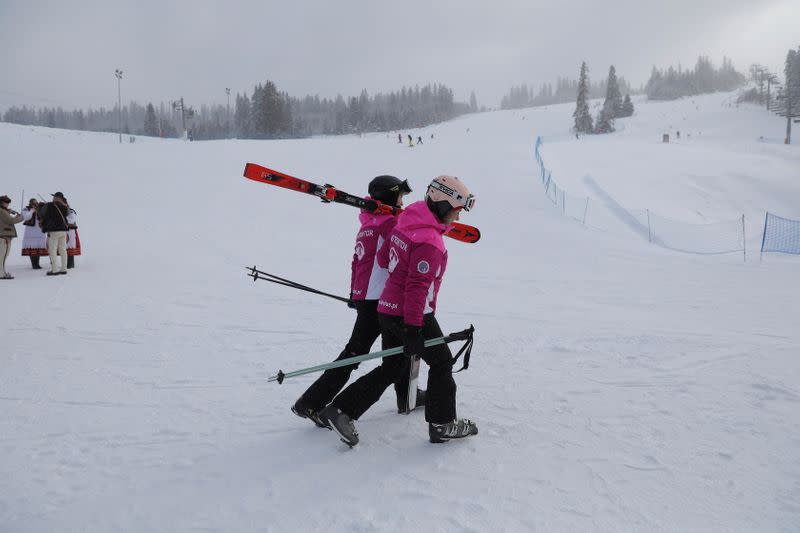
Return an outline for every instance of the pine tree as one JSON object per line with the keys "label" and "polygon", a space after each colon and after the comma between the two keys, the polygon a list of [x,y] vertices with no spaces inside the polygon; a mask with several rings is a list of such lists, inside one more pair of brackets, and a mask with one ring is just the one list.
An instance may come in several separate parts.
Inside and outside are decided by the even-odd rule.
{"label": "pine tree", "polygon": [[147,104],[145,117],[144,124],[144,135],[149,136],[159,136],[158,123],[156,116],[154,107],[151,102]]}
{"label": "pine tree", "polygon": [[618,84],[615,68],[612,64],[609,70],[608,78],[606,86],[606,99],[604,103],[604,108],[607,108],[610,120],[621,116],[622,110],[622,99]]}
{"label": "pine tree", "polygon": [[595,129],[595,133],[601,134],[614,132],[615,130],[613,123],[613,119],[611,116],[611,109],[604,106],[599,113],[596,122]]}
{"label": "pine tree", "polygon": [[236,135],[239,138],[250,138],[252,135],[252,113],[250,100],[246,94],[241,95],[237,93],[235,104],[234,120]]}
{"label": "pine tree", "polygon": [[793,118],[800,117],[800,50],[797,51],[790,49],[787,54],[784,71],[786,82],[784,92],[784,106],[787,122],[785,144],[791,144],[791,128]]}
{"label": "pine tree", "polygon": [[604,134],[605,133],[610,133],[614,131],[612,114],[614,114],[607,105],[603,105],[596,117],[594,127],[594,133]]}
{"label": "pine tree", "polygon": [[621,117],[629,117],[633,115],[634,111],[634,107],[629,94],[626,94],[624,101],[622,105],[622,112]]}
{"label": "pine tree", "polygon": [[470,101],[469,105],[472,112],[477,112],[478,108],[478,106],[476,96],[474,91],[472,91],[470,95]]}
{"label": "pine tree", "polygon": [[585,62],[583,62],[580,71],[580,76],[578,84],[578,91],[577,95],[576,108],[573,114],[574,120],[574,129],[576,133],[591,133],[593,129],[592,117],[589,111],[588,104],[589,81],[588,78],[588,69]]}

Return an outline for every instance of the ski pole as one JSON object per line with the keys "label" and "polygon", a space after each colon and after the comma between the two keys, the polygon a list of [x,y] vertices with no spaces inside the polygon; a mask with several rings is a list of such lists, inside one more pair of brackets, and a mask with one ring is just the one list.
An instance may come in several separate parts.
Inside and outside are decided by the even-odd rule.
{"label": "ski pole", "polygon": [[323,292],[312,288],[308,288],[303,286],[263,277],[257,273],[254,275],[248,275],[254,278],[254,280],[262,280],[308,292],[323,295],[349,304],[353,301],[342,297]]}
{"label": "ski pole", "polygon": [[278,276],[261,271],[255,267],[245,267],[250,272],[247,277],[252,277],[254,281],[261,280],[274,283],[325,296],[348,304],[353,303],[351,299],[335,295],[304,285],[298,283]]}
{"label": "ski pole", "polygon": [[[380,351],[356,356],[285,373],[280,369],[276,375],[268,377],[268,382],[272,382],[276,381],[281,385],[284,379],[322,371],[329,369],[347,366],[371,359],[386,357],[400,354],[404,352],[402,345],[397,347]],[[473,340],[474,326],[470,325],[470,327],[460,332],[455,332],[445,336],[426,340],[424,343],[425,348],[441,344],[445,344],[456,341],[467,341],[470,348]],[[465,368],[468,357],[467,354],[465,357]],[[453,360],[455,361],[462,352],[460,352]]]}

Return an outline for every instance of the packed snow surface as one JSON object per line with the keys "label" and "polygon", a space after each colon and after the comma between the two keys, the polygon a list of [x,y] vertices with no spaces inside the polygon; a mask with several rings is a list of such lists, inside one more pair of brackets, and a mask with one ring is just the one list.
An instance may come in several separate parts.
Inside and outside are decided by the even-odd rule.
{"label": "packed snow surface", "polygon": [[[213,531],[797,531],[800,526],[800,336],[798,326],[800,259],[769,254],[759,263],[757,247],[765,210],[800,219],[800,148],[781,144],[784,123],[761,108],[734,105],[731,93],[665,103],[637,102],[637,115],[617,122],[617,134],[576,139],[569,131],[573,105],[471,115],[411,133],[425,144],[410,148],[393,133],[294,140],[191,142],[142,138],[120,144],[116,135],[0,125],[0,194],[29,197],[63,191],[77,211],[84,254],[67,276],[47,277],[20,256],[20,238],[14,241],[7,268],[17,279],[2,282],[0,384],[0,532]],[[482,229],[482,240],[473,246],[448,240],[450,258],[436,313],[445,332],[476,325],[476,339],[470,370],[457,374],[459,415],[476,420],[481,434],[459,443],[429,444],[423,412],[397,416],[391,390],[357,422],[362,442],[351,450],[330,433],[290,414],[289,407],[316,375],[268,384],[267,376],[335,359],[348,337],[355,314],[340,302],[247,278],[246,265],[346,296],[357,216],[354,209],[243,179],[242,170],[248,160],[363,195],[372,176],[389,173],[409,179],[419,200],[429,180],[439,174],[459,175],[477,196],[476,208],[461,219]],[[704,223],[746,216],[748,255],[697,256],[657,248],[635,233],[600,232],[561,215],[544,196],[532,154],[536,135],[544,136],[543,157],[560,185],[576,195],[593,195],[587,177],[620,203],[682,221]]]}

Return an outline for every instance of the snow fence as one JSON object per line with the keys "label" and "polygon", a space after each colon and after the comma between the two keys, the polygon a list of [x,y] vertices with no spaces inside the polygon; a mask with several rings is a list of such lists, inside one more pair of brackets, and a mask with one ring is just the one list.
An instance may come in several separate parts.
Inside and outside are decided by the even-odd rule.
{"label": "snow fence", "polygon": [[[570,194],[553,179],[552,172],[546,167],[541,154],[542,138],[537,136],[534,153],[546,197],[565,215],[578,221],[588,227],[612,233],[618,233],[624,230],[632,231],[653,244],[672,250],[696,254],[721,254],[741,252],[746,261],[745,224],[744,214],[737,219],[707,224],[691,224],[661,216],[647,209],[632,209],[622,206],[588,175],[584,180],[587,186],[593,190],[597,199]],[[800,253],[800,230],[794,227],[794,240],[785,236],[787,229],[778,230],[779,224],[775,222],[774,226],[780,237],[774,237],[770,242],[781,240],[777,246],[785,248],[794,246],[794,253]],[[800,222],[781,220],[800,226]]]}
{"label": "snow fence", "polygon": [[761,253],[768,252],[774,252],[792,254],[800,254],[800,221],[784,218],[767,212],[765,218],[761,249]]}

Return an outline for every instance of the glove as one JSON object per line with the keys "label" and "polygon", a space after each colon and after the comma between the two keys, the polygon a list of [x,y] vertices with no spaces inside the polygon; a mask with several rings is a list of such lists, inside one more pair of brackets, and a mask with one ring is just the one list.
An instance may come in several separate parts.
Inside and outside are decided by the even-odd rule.
{"label": "glove", "polygon": [[424,350],[424,342],[425,340],[422,334],[422,327],[409,325],[404,325],[403,342],[404,354],[409,357],[421,357]]}
{"label": "glove", "polygon": [[347,303],[347,307],[351,309],[357,309],[357,306],[355,302],[356,301],[350,300]]}

